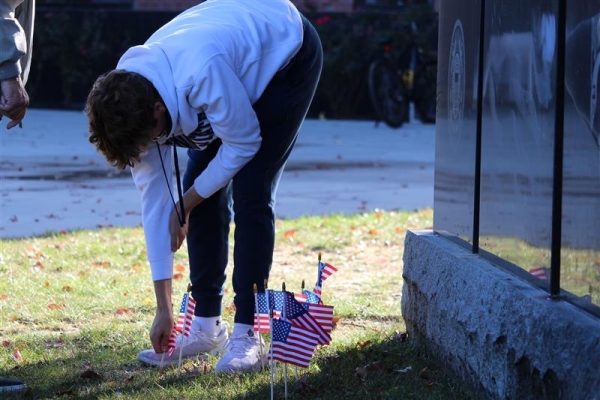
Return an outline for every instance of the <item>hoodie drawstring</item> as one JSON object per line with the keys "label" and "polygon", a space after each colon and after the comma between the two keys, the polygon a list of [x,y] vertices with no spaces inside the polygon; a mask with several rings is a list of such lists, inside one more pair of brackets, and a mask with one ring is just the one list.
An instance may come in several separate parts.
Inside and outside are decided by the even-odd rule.
{"label": "hoodie drawstring", "polygon": [[169,182],[166,171],[159,143],[156,143],[157,148],[159,155],[163,172],[167,185],[168,190],[176,212],[178,217],[179,223],[182,228],[185,224],[185,210],[184,206],[182,189],[180,177],[180,173],[178,159],[177,150],[175,145],[173,145],[174,157],[175,170],[176,174],[178,196],[179,200],[180,210],[177,210],[177,206],[174,199]]}

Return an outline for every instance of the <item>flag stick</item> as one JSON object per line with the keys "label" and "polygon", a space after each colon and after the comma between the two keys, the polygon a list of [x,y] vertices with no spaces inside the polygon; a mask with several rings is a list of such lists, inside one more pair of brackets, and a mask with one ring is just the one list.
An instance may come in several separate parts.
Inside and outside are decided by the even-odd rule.
{"label": "flag stick", "polygon": [[267,282],[265,278],[264,284],[267,307],[269,315],[269,323],[271,340],[270,357],[269,363],[270,371],[270,399],[273,400],[274,394],[274,371],[273,348],[273,335],[272,318],[273,312],[270,303],[270,299],[268,287]]}
{"label": "flag stick", "polygon": [[315,286],[317,286],[321,284],[321,266],[322,256],[320,251],[318,254],[318,258],[317,275],[317,280]]}
{"label": "flag stick", "polygon": [[[299,378],[297,377],[299,376],[298,371],[298,366],[294,366],[294,372],[296,381],[298,381]],[[301,283],[301,293],[303,293],[305,289],[305,280],[303,279]]]}
{"label": "flag stick", "polygon": [[[287,382],[288,384],[288,364],[284,362],[284,398],[287,399],[288,397],[288,387]],[[284,300],[282,307],[282,319],[285,320],[287,319],[286,312],[286,303]],[[286,286],[284,281],[282,284],[282,290],[285,294],[286,290]]]}
{"label": "flag stick", "polygon": [[264,370],[264,353],[263,344],[261,336],[261,334],[260,317],[258,307],[258,301],[257,297],[258,291],[257,284],[255,283],[254,282],[253,286],[255,305],[255,313],[257,320],[258,331],[259,341],[259,354],[261,361],[261,371]]}
{"label": "flag stick", "polygon": [[[180,339],[182,339],[179,352],[178,363],[178,367],[180,370],[182,363],[182,357],[183,341],[185,340],[185,336],[184,336]],[[189,296],[190,295],[186,296],[185,302],[183,308],[187,314],[187,309],[189,300]],[[185,326],[185,322],[184,320],[184,324]]]}

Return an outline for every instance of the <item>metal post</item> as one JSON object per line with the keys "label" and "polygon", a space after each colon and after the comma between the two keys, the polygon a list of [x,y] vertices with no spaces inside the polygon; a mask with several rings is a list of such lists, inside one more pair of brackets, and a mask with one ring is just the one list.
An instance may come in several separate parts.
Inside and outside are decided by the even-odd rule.
{"label": "metal post", "polygon": [[485,34],[485,0],[481,0],[480,15],[479,49],[478,60],[477,104],[476,139],[476,144],[474,190],[473,216],[472,253],[478,253],[479,251],[480,206],[481,174],[481,153],[482,131],[483,95],[484,52]]}
{"label": "metal post", "polygon": [[557,46],[556,93],[555,114],[555,129],[553,183],[552,222],[550,290],[551,298],[558,298],[560,293],[560,268],[562,229],[562,198],[564,123],[565,70],[566,36],[566,0],[559,0],[558,5]]}

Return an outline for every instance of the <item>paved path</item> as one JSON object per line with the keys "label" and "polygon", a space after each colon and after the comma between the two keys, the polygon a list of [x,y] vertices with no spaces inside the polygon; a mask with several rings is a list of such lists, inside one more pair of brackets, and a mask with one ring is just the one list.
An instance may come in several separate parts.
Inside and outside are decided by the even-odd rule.
{"label": "paved path", "polygon": [[[128,172],[120,172],[111,168],[87,141],[86,117],[80,112],[31,109],[28,113],[22,129],[5,130],[5,121],[0,129],[0,238],[29,236],[55,231],[104,226],[135,226],[141,223],[139,197]],[[277,209],[278,217],[283,218],[334,213],[351,213],[379,209],[415,209],[433,206],[434,126],[410,123],[395,131],[382,125],[376,127],[372,121],[329,121],[307,120],[303,126],[295,149],[291,156],[279,187]]]}

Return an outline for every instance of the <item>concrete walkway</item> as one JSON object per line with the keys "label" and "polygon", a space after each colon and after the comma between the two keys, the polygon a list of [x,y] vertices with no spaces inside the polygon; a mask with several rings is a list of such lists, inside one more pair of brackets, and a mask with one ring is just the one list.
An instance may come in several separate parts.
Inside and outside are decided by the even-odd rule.
{"label": "concrete walkway", "polygon": [[[42,234],[55,231],[106,226],[135,226],[141,223],[139,197],[128,171],[117,171],[110,167],[87,140],[87,120],[82,112],[30,109],[21,129],[5,130],[5,120],[0,129],[0,238],[21,237]],[[321,215],[333,213],[352,213],[377,209],[415,209],[433,206],[434,125],[410,123],[395,131],[383,125],[376,127],[372,121],[331,121],[307,120],[303,126],[295,149],[291,156],[281,181],[278,193],[277,213],[279,218],[292,218],[304,215]],[[181,161],[185,164],[185,152],[181,151]]]}

